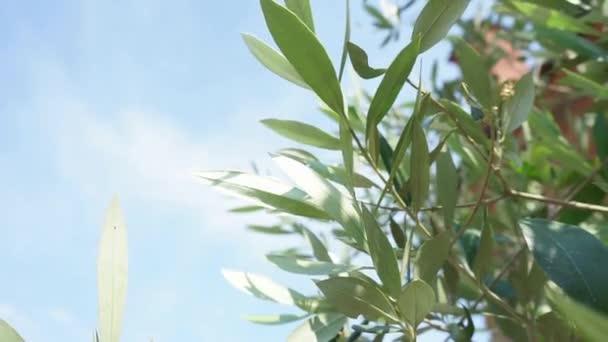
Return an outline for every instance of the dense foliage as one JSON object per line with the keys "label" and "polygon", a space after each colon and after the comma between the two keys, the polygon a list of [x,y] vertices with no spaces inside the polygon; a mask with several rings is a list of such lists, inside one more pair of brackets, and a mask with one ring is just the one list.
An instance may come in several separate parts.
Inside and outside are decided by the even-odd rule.
{"label": "dense foliage", "polygon": [[[224,270],[224,276],[236,287],[256,297],[296,307],[301,313],[246,316],[253,323],[272,325],[298,322],[288,341],[352,341],[413,340],[431,330],[443,332],[449,340],[472,341],[481,321],[494,339],[541,341],[604,341],[608,335],[608,224],[608,0],[496,0],[489,18],[462,19],[470,0],[410,0],[396,6],[384,0],[382,9],[363,1],[375,27],[387,34],[381,44],[402,44],[401,16],[420,4],[421,9],[406,45],[386,68],[371,66],[366,52],[350,35],[350,14],[347,18],[343,53],[339,66],[334,66],[316,34],[310,0],[285,0],[285,6],[271,0],[260,0],[262,12],[278,50],[252,35],[244,33],[243,40],[256,59],[280,77],[315,94],[322,102],[320,111],[335,121],[335,135],[304,122],[270,119],[261,122],[269,129],[295,142],[335,152],[336,166],[326,161],[299,147],[274,151],[273,159],[292,182],[239,171],[206,171],[196,176],[253,203],[232,210],[237,213],[264,211],[276,217],[276,225],[247,227],[255,233],[302,237],[304,246],[269,252],[267,260],[287,272],[311,277],[318,291],[307,295],[253,273]],[[98,263],[99,327],[93,341],[118,342],[127,285],[127,231],[117,200],[112,201],[103,230]],[[430,86],[408,78],[418,58],[447,36],[454,50],[449,62],[459,66],[462,77],[445,82],[435,77],[447,60],[434,63]],[[378,89],[346,97],[340,84],[348,60],[362,80],[380,78]],[[8,323],[0,319],[0,342],[24,341]],[[418,95],[400,104],[403,87],[413,87]]]}
{"label": "dense foliage", "polygon": [[[356,44],[347,18],[343,57],[335,67],[316,34],[309,0],[287,0],[284,5],[271,0],[261,0],[261,9],[278,51],[249,33],[243,39],[254,56],[271,71],[294,84],[308,89],[322,101],[321,112],[336,121],[335,135],[303,122],[269,119],[262,122],[273,131],[300,144],[333,151],[341,162],[334,166],[300,147],[274,151],[273,159],[293,183],[253,173],[215,171],[196,174],[213,185],[254,202],[233,211],[243,213],[264,210],[277,217],[277,225],[248,227],[256,233],[301,236],[307,246],[269,252],[266,259],[284,271],[311,277],[319,292],[305,295],[257,274],[225,270],[224,275],[230,283],[253,296],[301,308],[301,314],[247,316],[248,320],[261,324],[280,324],[301,321],[288,339],[294,341],[412,340],[430,330],[439,330],[458,342],[473,339],[476,329],[473,319],[477,315],[496,338],[542,341],[599,340],[608,335],[608,269],[598,266],[608,260],[607,194],[608,190],[608,1],[496,1],[489,18],[461,19],[469,0],[431,0],[423,4],[406,45],[387,67],[372,66],[364,49]],[[435,76],[447,61],[435,62],[430,86],[408,77],[418,58],[447,36],[448,32],[459,32],[448,38],[454,48],[450,62],[460,67],[462,78],[441,82]],[[415,7],[416,0],[382,8],[363,2],[376,27],[386,32],[383,44],[402,44],[400,16]],[[361,79],[382,78],[376,90],[346,98],[340,83],[348,59]],[[418,95],[399,104],[402,88],[413,87]]]}

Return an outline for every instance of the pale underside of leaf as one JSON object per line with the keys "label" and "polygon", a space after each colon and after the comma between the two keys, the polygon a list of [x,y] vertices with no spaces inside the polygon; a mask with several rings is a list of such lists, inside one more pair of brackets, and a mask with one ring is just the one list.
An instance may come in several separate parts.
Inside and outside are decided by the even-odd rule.
{"label": "pale underside of leaf", "polygon": [[106,342],[116,342],[120,340],[123,312],[126,299],[128,268],[127,243],[127,229],[117,197],[114,197],[107,212],[99,246],[98,265],[98,299],[99,321],[99,332],[100,340]]}

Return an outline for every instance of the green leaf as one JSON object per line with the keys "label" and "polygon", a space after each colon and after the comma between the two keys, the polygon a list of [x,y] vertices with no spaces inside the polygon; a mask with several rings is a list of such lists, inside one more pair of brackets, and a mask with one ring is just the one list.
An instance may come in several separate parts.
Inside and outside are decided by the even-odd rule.
{"label": "green leaf", "polygon": [[234,213],[247,213],[254,212],[262,210],[266,209],[265,208],[261,206],[252,205],[250,206],[242,206],[230,209],[229,212]]}
{"label": "green leaf", "polygon": [[350,6],[350,0],[345,0],[346,7],[346,11],[345,15],[346,17],[345,30],[344,39],[339,71],[339,81],[341,81],[343,76],[344,70],[346,65],[346,61],[348,56],[348,49],[347,45],[350,40],[351,30]]}
{"label": "green leaf", "polygon": [[410,186],[412,197],[412,208],[416,211],[422,208],[428,196],[430,180],[430,157],[426,137],[424,131],[418,122],[414,122],[412,126],[412,150],[410,162]]}
{"label": "green leaf", "polygon": [[528,73],[521,78],[515,85],[515,95],[508,101],[506,110],[507,118],[504,119],[505,125],[504,130],[504,134],[510,134],[524,122],[527,120],[529,114],[533,108],[535,96],[535,90],[533,77],[532,73]]}
{"label": "green leaf", "polygon": [[291,120],[265,119],[260,122],[275,132],[280,135],[287,138],[300,143],[313,146],[320,148],[332,150],[340,150],[341,147],[339,139],[325,132],[314,126],[300,122]]}
{"label": "green leaf", "polygon": [[0,320],[0,341],[5,342],[24,342],[24,339],[5,321],[1,319]]}
{"label": "green leaf", "polygon": [[400,277],[403,278],[408,270],[410,266],[410,261],[412,248],[412,244],[415,228],[416,227],[412,227],[407,238],[405,247],[404,248],[402,259],[402,266],[400,274]]}
{"label": "green leaf", "polygon": [[286,174],[301,188],[310,196],[310,201],[318,207],[323,209],[331,218],[341,224],[349,235],[360,245],[364,244],[363,234],[363,230],[358,212],[352,200],[313,170],[301,163],[292,159],[282,156],[272,158]]}
{"label": "green leaf", "polygon": [[492,226],[487,221],[487,207],[485,207],[483,211],[482,228],[481,236],[478,250],[474,260],[473,269],[474,273],[480,281],[484,281],[485,277],[492,265],[492,259],[494,244],[494,236]]}
{"label": "green leaf", "polygon": [[369,249],[369,253],[371,257],[377,273],[385,287],[392,296],[397,298],[401,289],[401,280],[397,260],[392,246],[387,237],[381,229],[376,220],[366,208],[362,205],[361,210]]}
{"label": "green leaf", "polygon": [[420,49],[420,53],[424,52],[442,40],[456,21],[461,17],[470,0],[431,0],[428,1],[415,22],[412,34],[412,41],[421,34],[422,38]]}
{"label": "green leaf", "polygon": [[319,261],[291,256],[277,255],[270,254],[265,257],[270,261],[281,269],[290,273],[310,275],[333,275],[345,272],[348,272],[359,269],[359,267],[352,265],[335,264],[330,262]]}
{"label": "green leaf", "polygon": [[[352,181],[352,186],[362,188],[369,188],[374,186],[374,183],[368,178],[358,173],[354,173],[350,176],[351,161],[346,160],[347,165],[346,168],[325,165],[319,162],[312,161],[306,162],[306,165],[327,179],[348,187]],[[348,159],[348,151],[345,152]],[[350,177],[353,181],[349,180]]]}
{"label": "green leaf", "polygon": [[429,283],[434,283],[435,278],[438,271],[442,266],[448,256],[450,247],[450,236],[449,232],[445,231],[424,242],[417,252],[415,260],[415,277]]}
{"label": "green leaf", "polygon": [[349,317],[355,318],[361,315],[370,320],[375,320],[383,318],[392,323],[400,322],[389,299],[379,288],[376,284],[362,278],[348,277],[335,277],[316,282],[316,284],[329,302],[335,309]]}
{"label": "green leaf", "polygon": [[481,126],[472,119],[472,117],[459,106],[453,102],[448,100],[443,99],[439,101],[447,108],[452,114],[457,122],[457,126],[460,126],[466,133],[469,136],[476,142],[484,147],[489,148],[490,146],[490,142],[483,131]]}
{"label": "green leaf", "polygon": [[99,335],[102,342],[116,342],[120,340],[123,312],[126,299],[128,272],[127,230],[118,199],[116,195],[112,200],[106,214],[99,245],[97,272]]}
{"label": "green leaf", "polygon": [[272,0],[260,0],[267,26],[277,45],[287,59],[319,98],[337,113],[344,115],[344,100],[336,72],[326,51],[315,35],[294,13]]}
{"label": "green leaf", "polygon": [[296,148],[285,148],[280,150],[276,153],[279,154],[284,155],[290,158],[303,161],[320,161],[313,154],[305,150]]}
{"label": "green leaf", "polygon": [[475,332],[475,327],[474,322],[471,315],[469,311],[466,307],[463,307],[467,323],[466,326],[459,324],[457,330],[450,333],[456,342],[467,342],[472,341],[472,338]]}
{"label": "green leaf", "polygon": [[286,229],[279,225],[271,226],[252,225],[248,225],[247,228],[248,229],[254,232],[263,233],[263,234],[284,235],[293,234],[293,231]]}
{"label": "green leaf", "polygon": [[[477,230],[473,230],[469,229],[464,232],[460,238],[459,242],[461,245],[464,252],[464,255],[468,265],[472,268],[475,262],[475,258],[479,250],[480,238],[481,233]],[[458,228],[461,229],[461,227]]]}
{"label": "green leaf", "polygon": [[[538,330],[544,341],[566,342],[571,340],[571,337],[573,337],[574,331],[574,327],[572,327],[566,322],[558,316],[557,311],[550,311],[539,316],[536,320],[536,325]],[[543,290],[544,286],[540,288]]]}
{"label": "green leaf", "polygon": [[376,126],[380,123],[391,107],[394,103],[398,95],[406,81],[414,65],[419,52],[420,40],[416,39],[403,49],[392,62],[380,84],[370,104],[367,117],[366,132],[368,144],[373,140],[378,138]]}
{"label": "green leaf", "polygon": [[421,280],[416,279],[407,284],[407,285],[401,292],[398,301],[400,312],[404,319],[415,329],[425,318],[431,311],[436,302],[435,294],[431,286]]}
{"label": "green leaf", "polygon": [[249,50],[257,60],[269,70],[288,81],[289,81],[303,88],[310,89],[310,88],[286,58],[282,54],[251,34],[243,33],[242,37]]}
{"label": "green leaf", "polygon": [[309,0],[285,0],[286,7],[299,17],[313,33],[315,30],[311,6]]}
{"label": "green leaf", "polygon": [[[293,153],[295,149],[289,149],[292,151],[287,151],[288,149],[280,150],[277,154],[287,157],[291,159],[297,160],[306,165],[325,178],[332,181],[345,186],[348,187],[351,181],[348,180],[350,171],[348,170],[354,162],[352,159],[352,145],[351,147],[350,152],[351,157],[347,158],[349,154],[347,146],[346,150],[343,148],[343,155],[346,153],[345,167],[333,166],[323,164],[315,158],[309,158],[297,152]],[[358,173],[352,173],[352,183],[354,187],[365,188],[369,188],[376,185],[368,178]],[[305,151],[299,150],[301,152]]]}
{"label": "green leaf", "polygon": [[344,166],[344,178],[345,182],[343,183],[349,191],[352,197],[355,198],[354,183],[354,157],[351,134],[348,125],[347,118],[340,118],[339,129],[339,133],[341,146],[342,158]]}
{"label": "green leaf", "polygon": [[572,50],[579,55],[593,59],[597,59],[603,57],[608,56],[608,51],[587,39],[572,32],[550,29],[542,27],[538,27],[533,32],[538,40],[544,45],[550,45],[550,48],[558,51],[562,51],[568,49]]}
{"label": "green leaf", "polygon": [[436,162],[436,180],[437,198],[440,205],[442,206],[445,228],[450,230],[453,226],[454,220],[454,215],[456,204],[458,197],[458,173],[453,161],[450,153],[447,148],[440,152],[439,153]]}
{"label": "green leaf", "polygon": [[228,191],[235,196],[245,198],[251,200],[255,203],[273,209],[299,216],[321,219],[329,219],[329,217],[325,212],[306,200],[306,194],[301,190],[268,177],[263,177],[249,174],[237,171],[208,171],[195,173],[195,176],[207,181],[212,185]]}
{"label": "green leaf", "polygon": [[555,288],[547,287],[546,290],[547,296],[552,305],[562,314],[565,319],[572,322],[576,326],[578,331],[581,335],[585,336],[588,341],[600,342],[605,340],[608,335],[608,316],[607,316],[573,300],[559,292]]}
{"label": "green leaf", "polygon": [[309,316],[308,312],[303,314],[290,314],[268,315],[247,315],[243,317],[246,320],[253,323],[264,325],[279,325],[291,323],[300,320]]}
{"label": "green leaf", "polygon": [[[608,156],[608,134],[604,134],[608,131],[608,113],[598,113],[596,117],[593,129],[593,134],[598,156],[600,161],[604,161]],[[603,174],[608,175],[608,169],[605,169]]]}
{"label": "green leaf", "polygon": [[460,39],[455,46],[455,51],[463,76],[463,80],[468,86],[472,94],[476,99],[484,108],[488,109],[492,107],[495,101],[494,87],[489,70],[484,59],[466,42]]}
{"label": "green leaf", "polygon": [[561,69],[566,75],[564,78],[560,79],[560,83],[571,86],[578,89],[582,90],[584,94],[591,96],[595,98],[595,100],[608,100],[608,87],[600,84],[580,74],[571,71],[566,69]]}
{"label": "green leaf", "polygon": [[519,221],[528,246],[533,253],[536,262],[547,274],[549,278],[563,289],[570,297],[605,313],[608,313],[608,291],[605,291],[605,286],[608,282],[608,270],[603,267],[598,267],[597,261],[608,260],[608,248],[591,234],[579,227],[542,219],[534,219],[526,218]]}
{"label": "green leaf", "polygon": [[[379,136],[379,151],[382,163],[387,171],[393,169],[395,152],[394,154],[393,149],[386,139],[382,134],[378,134]],[[395,185],[399,188],[397,185],[399,185],[398,180],[399,179],[395,179]]]}
{"label": "green leaf", "polygon": [[322,314],[314,316],[299,326],[288,336],[287,341],[290,342],[325,342],[333,340],[338,334],[347,322],[347,318],[340,314],[330,313],[328,314]]}
{"label": "green leaf", "polygon": [[306,310],[303,306],[311,299],[296,291],[285,287],[276,283],[270,279],[266,277],[250,273],[241,272],[223,269],[222,273],[225,279],[234,287],[248,294],[260,299],[275,302],[280,304],[297,306]]}
{"label": "green leaf", "polygon": [[406,243],[406,239],[405,234],[403,230],[399,225],[393,218],[394,217],[390,217],[390,222],[389,220],[390,226],[391,234],[398,248],[404,248]]}
{"label": "green leaf", "polygon": [[550,28],[588,34],[597,35],[598,33],[589,26],[584,23],[557,10],[550,9],[527,2],[511,0],[510,3],[516,10],[526,16],[535,23]]}
{"label": "green leaf", "polygon": [[317,260],[331,263],[332,260],[325,246],[319,238],[310,230],[306,228],[303,228],[303,233],[307,240],[311,246],[313,251],[313,254]]}
{"label": "green leaf", "polygon": [[368,56],[364,50],[357,45],[351,42],[348,42],[347,47],[348,53],[352,64],[354,69],[359,76],[365,79],[372,79],[379,76],[383,75],[386,71],[386,69],[380,69],[374,68],[369,65]]}

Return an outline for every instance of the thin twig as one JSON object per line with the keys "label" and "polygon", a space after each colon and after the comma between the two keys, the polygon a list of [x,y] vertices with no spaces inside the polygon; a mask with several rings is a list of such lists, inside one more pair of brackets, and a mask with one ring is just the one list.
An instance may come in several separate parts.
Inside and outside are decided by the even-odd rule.
{"label": "thin twig", "polygon": [[[565,199],[566,203],[570,201],[582,191],[588,184],[592,182],[595,177],[604,169],[604,167],[608,166],[608,156],[603,161],[598,168],[597,168],[587,177],[579,184],[569,192]],[[551,220],[553,220],[560,214],[564,207],[561,207],[553,213],[550,217]]]}
{"label": "thin twig", "polygon": [[487,188],[488,188],[490,175],[492,174],[494,158],[495,153],[494,152],[496,140],[494,136],[494,128],[492,124],[491,131],[491,141],[490,154],[487,168],[483,182],[481,191],[477,201],[464,224],[461,226],[452,242],[451,247],[461,238],[468,226],[472,221],[474,217],[481,205],[484,199]]}
{"label": "thin twig", "polygon": [[[465,138],[482,158],[486,161],[488,161],[488,157],[482,152],[472,138],[468,134],[464,128],[460,125],[459,121],[455,118],[453,113],[449,110],[440,102],[435,99],[429,95],[429,97],[442,111],[446,113],[455,124]],[[414,89],[423,93],[427,93],[422,90],[415,84],[411,80],[407,79],[407,83],[414,88]]]}
{"label": "thin twig", "polygon": [[[368,151],[363,145],[352,127],[345,114],[342,115],[346,119],[345,121],[349,130],[359,149],[370,166],[378,176],[382,182],[386,185],[387,181],[383,174],[380,171],[373,161]],[[397,202],[408,215],[414,220],[416,220],[416,216],[403,200],[393,187],[390,187],[390,191],[394,198]],[[420,227],[424,234],[431,238],[432,235],[431,233],[427,228],[420,224]]]}
{"label": "thin twig", "polygon": [[[485,205],[494,203],[506,198],[507,198],[507,195],[503,194],[498,196],[486,199],[481,202]],[[473,202],[458,204],[454,207],[457,209],[464,209],[474,207],[477,203],[477,201]],[[420,212],[435,211],[439,211],[443,209],[443,206],[434,206],[430,207],[427,207],[419,209]],[[392,206],[386,206],[380,205],[378,208],[393,211],[403,211],[404,209],[400,207]],[[367,205],[374,205],[376,204],[364,201],[358,201],[361,203]]]}
{"label": "thin twig", "polygon": [[586,203],[574,201],[568,201],[551,198],[540,195],[524,192],[514,190],[510,189],[508,193],[510,196],[515,197],[547,203],[580,209],[585,210],[600,212],[608,214],[608,207],[604,206]]}
{"label": "thin twig", "polygon": [[451,258],[447,260],[451,264],[467,277],[474,283],[476,284],[485,297],[491,300],[499,306],[508,313],[522,325],[527,325],[526,319],[501,298],[497,295],[488,287],[478,283],[478,282],[474,275],[462,265]]}
{"label": "thin twig", "polygon": [[[499,273],[488,286],[489,291],[490,290],[494,289],[493,288],[498,282],[509,270],[513,264],[517,259],[525,250],[525,248],[521,248],[509,261],[503,268]],[[485,297],[485,293],[482,293],[476,300],[473,305],[469,308],[469,311],[475,311],[477,307]]]}

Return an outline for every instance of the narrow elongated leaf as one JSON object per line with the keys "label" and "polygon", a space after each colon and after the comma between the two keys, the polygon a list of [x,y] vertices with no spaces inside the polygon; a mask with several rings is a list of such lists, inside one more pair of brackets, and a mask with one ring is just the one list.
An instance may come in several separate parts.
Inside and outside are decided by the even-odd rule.
{"label": "narrow elongated leaf", "polygon": [[463,76],[463,80],[468,86],[472,94],[481,105],[486,108],[491,108],[494,102],[495,95],[494,92],[494,87],[489,70],[485,63],[485,60],[467,43],[461,40],[455,45],[455,50]]}
{"label": "narrow elongated leaf", "polygon": [[307,161],[311,160],[315,161],[319,161],[319,159],[317,158],[311,153],[305,150],[296,148],[286,148],[278,151],[277,154],[285,155],[286,156],[290,158],[302,161]]}
{"label": "narrow elongated leaf", "polygon": [[574,31],[579,33],[583,33],[597,35],[598,33],[589,26],[578,20],[565,14],[560,11],[546,8],[529,2],[512,0],[510,3],[516,10],[531,19],[534,23],[555,29],[570,31]]}
{"label": "narrow elongated leaf", "polygon": [[566,77],[560,80],[560,83],[568,85],[581,90],[586,94],[594,97],[598,100],[604,100],[608,99],[608,86],[604,86],[584,76],[566,69],[561,70],[566,73]]}
{"label": "narrow elongated leaf", "polygon": [[[303,150],[291,149],[286,149],[280,150],[277,154],[302,162],[319,174],[325,178],[332,181],[343,185],[348,188],[351,183],[349,180],[350,168],[355,166],[354,165],[352,146],[348,147],[341,131],[342,150],[345,167],[325,165],[316,159],[302,154]],[[369,188],[376,185],[368,178],[358,173],[352,173],[352,186],[362,188]]]}
{"label": "narrow elongated leaf", "polygon": [[[379,151],[382,163],[386,170],[391,170],[394,168],[395,154],[392,148],[386,139],[381,134],[379,135],[380,139],[380,147]],[[394,187],[397,192],[402,186],[402,181],[404,178],[402,174],[398,168],[397,174],[393,179]]]}
{"label": "narrow elongated leaf", "polygon": [[317,260],[331,263],[332,260],[325,246],[321,240],[310,230],[306,228],[303,228],[303,233],[307,240],[311,246],[313,251],[313,254]]}
{"label": "narrow elongated leaf", "polygon": [[280,135],[300,143],[331,150],[340,150],[340,140],[316,127],[301,122],[290,120],[269,119],[265,119],[260,122]]}
{"label": "narrow elongated leaf", "polygon": [[222,273],[225,279],[234,287],[244,292],[257,298],[287,305],[294,305],[298,302],[306,299],[307,297],[296,291],[278,284],[266,277],[254,274],[223,269]]}
{"label": "narrow elongated leaf", "polygon": [[608,282],[608,268],[598,267],[597,262],[601,260],[608,260],[608,248],[591,234],[579,227],[547,220],[527,218],[519,221],[528,245],[533,254],[536,262],[547,274],[549,278],[559,286],[572,298],[600,311],[608,314],[608,291],[605,291],[605,286]]}
{"label": "narrow elongated leaf", "polygon": [[468,113],[466,112],[459,106],[453,102],[448,100],[442,99],[440,102],[452,113],[454,117],[457,122],[457,126],[460,126],[466,133],[469,136],[477,143],[487,148],[491,147],[490,146],[490,142],[484,133],[480,124],[476,123]]}
{"label": "narrow elongated leaf", "polygon": [[390,217],[390,226],[391,234],[398,248],[404,248],[406,243],[406,239],[405,234],[403,230],[400,226],[393,218],[394,217]]}
{"label": "narrow elongated leaf", "polygon": [[420,49],[421,53],[427,50],[443,39],[456,21],[461,17],[470,0],[429,0],[415,22],[412,34],[412,41],[421,34],[422,38]]}
{"label": "narrow elongated leaf", "polygon": [[493,229],[491,225],[487,220],[487,206],[483,212],[481,237],[480,239],[479,248],[475,257],[474,262],[473,270],[478,279],[483,280],[488,271],[492,265],[492,256],[494,245],[494,238]]}
{"label": "narrow elongated leaf", "polygon": [[533,31],[536,37],[543,45],[547,45],[547,43],[554,46],[556,49],[560,48],[564,50],[568,49],[572,50],[578,54],[593,59],[597,59],[603,57],[608,56],[608,50],[573,32],[551,29],[540,26]]}
{"label": "narrow elongated leaf", "polygon": [[313,32],[315,31],[314,20],[313,21],[312,11],[310,3],[310,0],[285,0],[286,7],[298,16],[306,25]]}
{"label": "narrow elongated leaf", "polygon": [[313,32],[291,11],[272,0],[260,0],[267,26],[277,45],[287,59],[319,98],[337,113],[344,114],[344,100],[336,72],[326,51]]}
{"label": "narrow elongated leaf", "polygon": [[377,273],[383,284],[390,294],[396,299],[399,295],[401,287],[401,282],[397,260],[392,246],[387,237],[381,229],[376,220],[366,208],[362,205],[361,210],[370,254]]}
{"label": "narrow elongated leaf", "polygon": [[294,232],[283,227],[279,225],[273,226],[250,225],[249,225],[248,224],[247,229],[248,229],[255,232],[266,234],[280,235],[284,235],[293,234]]}
{"label": "narrow elongated leaf", "polygon": [[412,150],[410,162],[410,188],[412,196],[412,206],[415,211],[418,211],[424,204],[428,196],[430,177],[430,160],[427,142],[425,134],[422,128],[418,122],[414,122],[412,128]]}
{"label": "narrow elongated leaf", "polygon": [[453,226],[454,213],[458,197],[458,174],[449,151],[448,152],[447,148],[439,152],[436,163],[436,178],[437,198],[439,203],[442,207],[442,211],[444,218],[444,222],[446,229],[451,229]]}
{"label": "narrow elongated leaf", "polygon": [[416,38],[398,54],[389,67],[376,92],[370,104],[367,117],[367,124],[366,124],[368,143],[373,140],[378,138],[376,126],[384,117],[394,103],[398,95],[406,81],[414,65],[419,52],[420,40]]}
{"label": "narrow elongated leaf", "polygon": [[286,58],[282,54],[251,34],[243,33],[242,37],[249,50],[257,60],[269,70],[288,81],[289,81],[303,88],[310,89],[310,88]]}
{"label": "narrow elongated leaf", "polygon": [[195,176],[199,177],[213,185],[225,190],[238,197],[242,197],[269,208],[274,209],[295,215],[320,219],[329,219],[329,217],[325,212],[306,200],[306,194],[301,190],[271,178],[252,175],[237,171],[208,171],[195,173]]}
{"label": "narrow elongated leaf", "polygon": [[24,339],[18,334],[16,330],[11,327],[7,322],[1,319],[0,320],[0,341],[7,342],[24,342]]}
{"label": "narrow elongated leaf", "polygon": [[351,29],[350,6],[350,0],[346,0],[345,3],[346,12],[345,15],[346,18],[344,39],[341,59],[340,63],[339,74],[338,78],[340,82],[342,79],[345,68],[348,55],[348,42],[350,41]]}
{"label": "narrow elongated leaf", "polygon": [[400,312],[405,320],[414,328],[418,326],[431,311],[436,302],[435,294],[432,287],[423,281],[416,279],[406,285],[406,287],[401,291],[398,301]]}
{"label": "narrow elongated leaf", "polygon": [[101,341],[116,342],[120,340],[123,313],[126,300],[128,269],[127,234],[127,230],[118,199],[114,196],[108,209],[102,231],[99,248],[97,276],[98,288],[99,334]]}
{"label": "narrow elongated leaf", "polygon": [[268,315],[247,315],[243,317],[246,320],[253,323],[264,325],[279,325],[286,324],[300,320],[306,318],[309,314],[305,313],[303,314],[290,314]]}
{"label": "narrow elongated leaf", "polygon": [[[608,132],[608,113],[599,113],[596,117],[593,129],[593,134],[598,156],[601,161],[605,160],[608,156],[608,135],[604,133]],[[604,170],[604,175],[608,176],[608,170],[606,167]]]}
{"label": "narrow elongated leaf", "polygon": [[431,239],[424,242],[417,252],[415,260],[415,277],[423,280],[427,283],[433,283],[437,273],[447,258],[449,253],[450,243],[450,234],[446,231],[437,235]]}
{"label": "narrow elongated leaf", "polygon": [[415,122],[415,117],[418,111],[414,110],[414,115],[410,117],[401,134],[392,156],[391,164],[387,166],[389,173],[389,177],[378,203],[383,199],[383,197],[393,184],[397,184],[397,192],[401,189],[397,178],[401,170],[401,165],[406,155],[406,152],[412,141],[412,134],[413,126]]}
{"label": "narrow elongated leaf", "polygon": [[354,168],[354,157],[351,134],[348,125],[347,118],[340,118],[339,130],[340,140],[341,146],[342,158],[344,166],[344,179],[345,181],[344,184],[354,199],[356,195],[354,189],[355,184],[354,177],[355,179]]}
{"label": "narrow elongated leaf", "polygon": [[264,210],[265,208],[261,206],[251,205],[249,206],[242,206],[233,208],[229,210],[229,212],[234,213],[249,213]]}
{"label": "narrow elongated leaf", "polygon": [[361,220],[352,200],[311,169],[298,161],[282,156],[272,158],[286,174],[301,188],[310,196],[312,203],[321,208],[333,219],[342,225],[347,233],[360,244],[364,244],[363,231]]}
{"label": "narrow elongated leaf", "polygon": [[335,264],[330,262],[321,261],[317,261],[309,259],[299,258],[291,256],[275,255],[270,254],[266,256],[269,261],[277,266],[281,269],[290,273],[310,275],[332,275],[344,272],[349,272],[360,268],[359,267],[352,265]]}
{"label": "narrow elongated leaf", "polygon": [[378,68],[374,68],[369,65],[368,56],[366,52],[360,47],[352,42],[348,42],[347,47],[350,60],[356,73],[361,77],[365,79],[372,79],[379,76],[383,75],[386,71],[386,69]]}
{"label": "narrow elongated leaf", "polygon": [[[416,227],[412,227],[407,238],[405,247],[404,248],[402,259],[402,265],[400,275],[401,279],[402,278],[404,277],[406,272],[410,269],[410,261],[412,248],[412,244],[415,228]],[[409,275],[412,273],[408,273],[408,277],[409,279]]]}
{"label": "narrow elongated leaf", "polygon": [[573,322],[579,333],[587,338],[588,341],[599,342],[605,340],[608,335],[608,316],[592,309],[564,295],[554,288],[548,287],[546,289],[547,296],[553,306],[557,309],[567,321]]}
{"label": "narrow elongated leaf", "polygon": [[388,297],[383,293],[376,284],[361,278],[349,277],[336,277],[325,280],[316,282],[316,284],[329,302],[340,312],[351,318],[355,318],[361,315],[372,320],[383,318],[391,322],[398,322],[399,320]]}
{"label": "narrow elongated leaf", "polygon": [[508,117],[504,119],[505,124],[504,133],[509,134],[512,132],[527,120],[529,114],[533,109],[535,94],[535,90],[533,77],[531,73],[528,73],[521,78],[515,85],[515,95],[508,101],[506,114],[507,113]]}
{"label": "narrow elongated leaf", "polygon": [[287,341],[290,342],[323,342],[330,341],[335,338],[347,322],[347,319],[344,315],[332,313],[322,314],[314,316],[299,326],[288,336]]}

